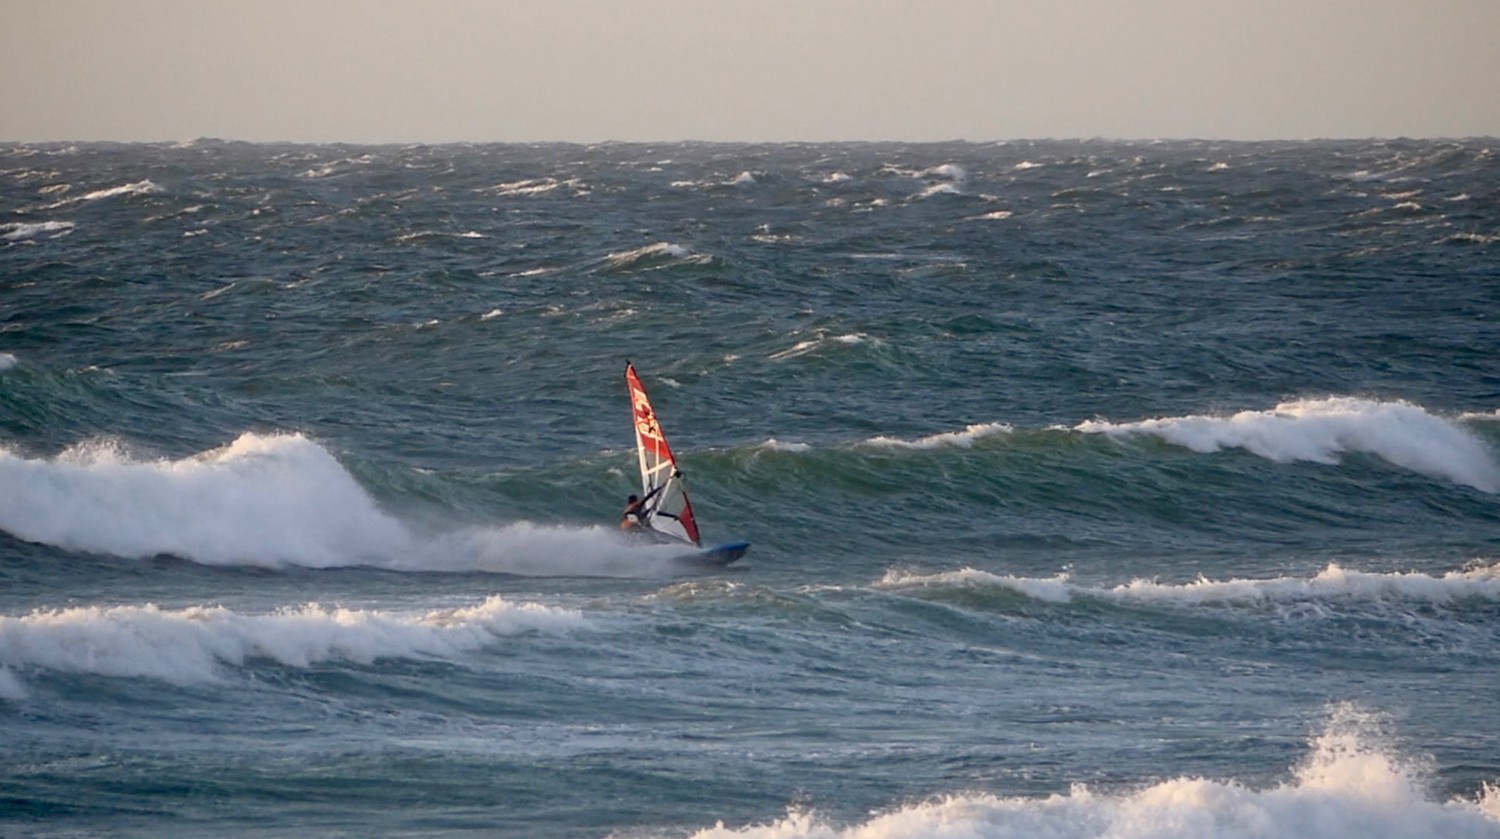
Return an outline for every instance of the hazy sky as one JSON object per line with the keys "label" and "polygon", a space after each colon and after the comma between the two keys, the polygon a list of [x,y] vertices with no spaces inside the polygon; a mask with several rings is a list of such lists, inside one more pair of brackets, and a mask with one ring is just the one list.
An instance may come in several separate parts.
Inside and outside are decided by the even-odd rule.
{"label": "hazy sky", "polygon": [[674,140],[978,140],[1032,138],[1263,138],[1500,136],[1500,0],[645,0],[0,0],[0,140],[183,140],[205,137],[262,141],[365,142]]}

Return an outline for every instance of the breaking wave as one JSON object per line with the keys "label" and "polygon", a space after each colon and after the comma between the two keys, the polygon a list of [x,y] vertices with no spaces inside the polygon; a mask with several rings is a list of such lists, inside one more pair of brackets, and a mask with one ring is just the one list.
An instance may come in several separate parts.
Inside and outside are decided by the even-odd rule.
{"label": "breaking wave", "polygon": [[679,264],[699,265],[712,263],[712,257],[705,254],[700,254],[687,247],[666,242],[660,242],[631,250],[607,254],[603,260],[606,268],[615,271],[641,271],[657,269]]}
{"label": "breaking wave", "polygon": [[454,658],[493,643],[499,638],[529,632],[562,633],[590,626],[578,611],[529,603],[516,604],[494,595],[478,605],[408,614],[307,604],[266,614],[243,614],[220,606],[165,609],[153,605],[95,606],[35,611],[23,617],[0,616],[0,675],[10,674],[0,685],[0,698],[24,699],[24,689],[14,671],[43,670],[156,679],[179,685],[218,681],[226,670],[259,659],[298,669],[333,660],[369,665],[381,659]]}
{"label": "breaking wave", "polygon": [[1411,572],[1380,573],[1351,570],[1332,562],[1311,578],[1287,577],[1215,580],[1204,578],[1184,583],[1165,583],[1143,578],[1110,588],[1077,584],[1066,573],[1049,578],[1030,578],[996,574],[971,568],[937,573],[889,571],[877,585],[892,590],[931,588],[1006,588],[1040,601],[1066,603],[1080,596],[1110,599],[1119,602],[1148,602],[1193,605],[1241,602],[1285,603],[1335,600],[1391,600],[1444,605],[1467,597],[1500,601],[1500,565],[1489,565],[1448,572],[1440,576]]}
{"label": "breaking wave", "polygon": [[1351,396],[1286,402],[1269,411],[1242,411],[1226,417],[1200,415],[1153,419],[1121,424],[1099,421],[1082,422],[1075,430],[1121,438],[1147,434],[1204,454],[1235,447],[1277,462],[1306,461],[1335,465],[1345,452],[1371,453],[1397,466],[1490,493],[1500,493],[1500,466],[1485,442],[1454,421],[1431,414],[1421,407],[1403,401],[1383,402]]}
{"label": "breaking wave", "polygon": [[1298,837],[1302,839],[1493,839],[1500,836],[1500,792],[1487,787],[1475,798],[1435,799],[1427,792],[1423,761],[1407,759],[1387,741],[1378,718],[1350,704],[1331,707],[1324,729],[1311,739],[1308,755],[1284,784],[1257,789],[1236,781],[1180,776],[1123,792],[1102,791],[1076,783],[1067,794],[1028,798],[979,793],[954,794],[897,807],[855,824],[840,825],[812,810],[795,809],[776,822],[729,829],[723,822],[694,834],[694,839],[971,839],[1241,839],[1252,837]]}
{"label": "breaking wave", "polygon": [[18,223],[0,224],[0,240],[8,242],[24,242],[45,239],[52,239],[67,235],[73,232],[76,227],[75,223],[70,221],[48,221],[35,223]]}
{"label": "breaking wave", "polygon": [[402,571],[487,572],[539,576],[659,577],[680,573],[681,547],[627,543],[613,527],[545,525],[522,521],[498,525],[457,525],[435,532],[419,529],[382,508],[326,448],[299,434],[260,435],[246,432],[229,446],[180,459],[142,459],[110,440],[80,444],[50,459],[27,459],[0,447],[0,484],[14,491],[0,493],[0,529],[24,540],[70,550],[134,559],[168,555],[207,565],[320,568],[366,566]]}

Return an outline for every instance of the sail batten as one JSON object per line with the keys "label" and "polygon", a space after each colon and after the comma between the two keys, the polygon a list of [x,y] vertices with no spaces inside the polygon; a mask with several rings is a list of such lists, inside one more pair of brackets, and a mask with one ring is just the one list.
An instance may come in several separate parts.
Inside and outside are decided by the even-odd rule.
{"label": "sail batten", "polygon": [[700,546],[700,538],[683,479],[645,390],[633,366],[627,362],[625,376],[631,402],[637,445],[644,505],[643,524],[654,531],[696,546]]}

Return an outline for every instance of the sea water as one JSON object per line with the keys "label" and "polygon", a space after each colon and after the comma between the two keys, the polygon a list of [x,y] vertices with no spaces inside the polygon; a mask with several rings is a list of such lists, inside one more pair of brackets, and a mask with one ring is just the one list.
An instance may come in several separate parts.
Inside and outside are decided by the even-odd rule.
{"label": "sea water", "polygon": [[[232,143],[12,145],[0,148],[0,835],[11,836],[1110,837],[1500,837],[1500,285],[1500,166],[1492,140],[1276,143],[1013,142],[1000,144],[283,146]],[[623,367],[638,367],[688,483],[707,542],[751,541],[747,557],[724,570],[685,569],[673,548],[623,542],[614,523],[638,481]]]}

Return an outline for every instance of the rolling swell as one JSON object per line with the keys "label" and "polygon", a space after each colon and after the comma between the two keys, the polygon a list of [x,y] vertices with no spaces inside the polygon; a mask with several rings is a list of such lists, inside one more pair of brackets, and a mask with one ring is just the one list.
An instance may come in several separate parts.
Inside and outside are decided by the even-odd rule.
{"label": "rolling swell", "polygon": [[[1497,467],[1491,417],[1444,418],[1410,403],[1340,398],[1287,403],[1274,409],[1117,423],[1091,420],[1072,428],[1021,429],[994,423],[912,438],[881,435],[840,443],[770,442],[683,455],[706,522],[729,520],[736,509],[759,508],[768,518],[746,523],[746,536],[787,551],[817,541],[832,560],[911,536],[908,559],[935,562],[981,561],[1002,553],[1056,566],[1076,551],[1147,551],[1152,539],[1133,544],[1133,533],[1169,531],[1180,547],[1207,550],[1228,536],[1276,547],[1298,533],[1336,533],[1344,546],[1385,515],[1424,516],[1430,528],[1446,530],[1454,548],[1476,553],[1484,548],[1484,522],[1494,520]],[[0,525],[15,536],[55,546],[128,557],[170,554],[210,563],[423,567],[418,546],[474,527],[559,529],[587,534],[632,484],[633,452],[608,450],[583,459],[483,473],[414,469],[330,450],[306,436],[245,434],[230,445],[177,459],[142,456],[108,437],[77,445],[47,459],[0,451],[0,470],[19,491],[0,503]],[[1196,502],[1205,491],[1222,501],[1210,509]],[[1389,487],[1387,502],[1375,504],[1372,487]],[[57,492],[74,499],[66,506],[53,504]],[[774,532],[754,527],[774,519]],[[837,521],[838,538],[824,530]]]}
{"label": "rolling swell", "polygon": [[[0,148],[0,702],[7,752],[0,829],[153,836],[191,824],[249,833],[489,833],[524,836],[927,835],[1304,835],[1495,836],[1495,740],[1484,713],[1495,692],[1496,414],[1495,157],[1490,140],[1429,142],[467,146],[46,145]],[[621,543],[612,520],[638,482],[620,371],[627,357],[638,366],[688,477],[706,539],[752,541],[747,558],[726,569],[686,570],[673,551]]]}

